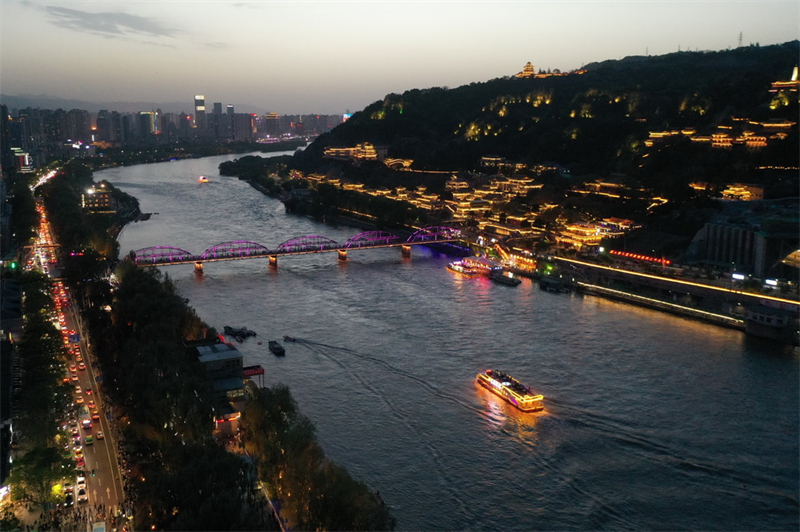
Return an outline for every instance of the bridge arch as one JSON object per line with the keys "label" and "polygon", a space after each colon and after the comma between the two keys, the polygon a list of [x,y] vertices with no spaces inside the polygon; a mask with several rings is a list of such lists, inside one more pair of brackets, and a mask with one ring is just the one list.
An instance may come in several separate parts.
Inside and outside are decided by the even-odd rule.
{"label": "bridge arch", "polygon": [[306,235],[288,240],[280,245],[273,251],[279,253],[284,252],[311,252],[338,249],[342,247],[339,243],[326,237],[315,235]]}
{"label": "bridge arch", "polygon": [[168,246],[154,246],[134,251],[134,262],[137,264],[160,264],[190,260],[194,260],[195,256],[190,252],[180,248]]}
{"label": "bridge arch", "polygon": [[461,231],[457,229],[443,226],[431,226],[420,229],[409,236],[406,242],[410,243],[417,242],[435,241],[459,239],[462,237]]}
{"label": "bridge arch", "polygon": [[219,258],[244,257],[255,256],[262,256],[270,254],[270,250],[264,246],[255,242],[243,240],[232,241],[224,242],[211,247],[204,251],[198,260],[207,260]]}
{"label": "bridge arch", "polygon": [[394,234],[382,231],[366,231],[358,234],[351,237],[344,243],[344,247],[348,249],[355,248],[359,248],[363,246],[390,244],[400,239],[400,237]]}

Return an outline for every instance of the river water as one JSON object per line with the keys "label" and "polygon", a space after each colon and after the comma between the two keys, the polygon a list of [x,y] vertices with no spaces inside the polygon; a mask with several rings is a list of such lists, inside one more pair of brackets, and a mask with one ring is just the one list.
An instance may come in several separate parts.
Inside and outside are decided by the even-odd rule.
{"label": "river water", "polygon": [[[203,320],[220,330],[224,325],[246,326],[260,335],[238,345],[246,365],[260,364],[266,369],[265,384],[287,383],[302,410],[316,425],[318,438],[328,456],[382,495],[397,517],[399,530],[798,530],[800,355],[798,350],[746,337],[740,332],[595,297],[542,292],[528,279],[516,288],[456,276],[444,268],[449,258],[415,245],[411,259],[403,259],[398,249],[351,251],[346,262],[338,262],[335,253],[283,257],[274,270],[263,259],[209,263],[199,278],[190,265],[163,267]],[[157,245],[175,246],[197,253],[225,241],[251,240],[272,248],[294,237],[317,234],[342,242],[361,230],[323,225],[301,216],[287,215],[282,204],[237,179],[218,175],[218,164],[236,155],[107,169],[95,174],[139,199],[142,211],[156,213],[147,221],[130,224],[120,236],[121,253]],[[545,396],[546,412],[523,415],[475,385],[475,374],[488,367],[506,371]],[[296,336],[298,343],[284,342],[287,356],[278,359],[267,350],[266,339]],[[200,174],[210,176],[210,183],[197,184]]]}

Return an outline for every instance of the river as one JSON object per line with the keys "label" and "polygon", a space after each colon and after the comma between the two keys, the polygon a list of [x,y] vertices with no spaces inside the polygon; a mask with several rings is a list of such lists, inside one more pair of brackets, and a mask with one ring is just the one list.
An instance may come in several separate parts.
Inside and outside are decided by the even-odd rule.
{"label": "river", "polygon": [[[409,260],[397,248],[350,252],[346,262],[338,262],[335,253],[282,257],[274,270],[263,259],[207,263],[202,277],[190,265],[163,267],[202,319],[219,330],[225,325],[246,326],[260,335],[238,345],[246,365],[259,364],[266,369],[265,384],[288,384],[302,412],[313,421],[326,455],[383,496],[398,519],[398,530],[798,530],[800,350],[747,337],[741,332],[596,297],[543,292],[527,278],[516,288],[457,276],[444,268],[449,258],[416,245]],[[235,178],[218,175],[218,163],[241,156],[223,156],[108,169],[95,173],[140,200],[142,211],[156,213],[149,220],[128,225],[120,235],[121,253],[157,245],[177,246],[195,254],[224,241],[251,240],[272,248],[294,237],[315,234],[343,242],[360,229],[326,226],[305,217],[286,214],[282,204]],[[475,374],[488,367],[506,371],[545,396],[546,410],[540,414],[522,414],[475,385]],[[284,342],[287,355],[278,359],[267,350],[266,339],[296,336],[298,343]],[[200,174],[210,176],[210,183],[197,183]]]}

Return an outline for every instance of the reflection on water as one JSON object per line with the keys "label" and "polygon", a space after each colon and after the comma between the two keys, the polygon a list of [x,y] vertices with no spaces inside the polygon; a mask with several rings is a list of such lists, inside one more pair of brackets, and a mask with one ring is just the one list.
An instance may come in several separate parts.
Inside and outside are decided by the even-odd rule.
{"label": "reflection on water", "polygon": [[[266,384],[287,383],[303,412],[313,421],[326,454],[381,494],[393,508],[401,530],[674,529],[794,530],[798,528],[798,376],[800,369],[798,351],[747,338],[739,332],[587,295],[545,293],[528,280],[514,288],[454,275],[445,268],[449,258],[417,246],[408,260],[392,249],[353,252],[344,263],[332,253],[281,258],[277,268],[269,268],[266,259],[207,263],[202,277],[190,265],[164,268],[205,321],[219,330],[225,325],[249,327],[260,335],[237,345],[247,365],[263,365]],[[237,179],[217,175],[216,167],[224,157],[110,169],[96,174],[139,198],[143,212],[159,212],[148,221],[127,226],[121,237],[122,251],[167,244],[197,252],[227,240],[251,240],[271,247],[299,235],[318,234],[342,242],[360,229],[322,226],[305,217],[287,215],[279,201],[267,198]],[[476,373],[491,366],[504,369],[545,397],[546,412],[526,415],[475,384]],[[299,339],[285,344],[286,357],[274,357],[265,342],[287,334]],[[212,182],[197,186],[196,177],[207,174]]]}

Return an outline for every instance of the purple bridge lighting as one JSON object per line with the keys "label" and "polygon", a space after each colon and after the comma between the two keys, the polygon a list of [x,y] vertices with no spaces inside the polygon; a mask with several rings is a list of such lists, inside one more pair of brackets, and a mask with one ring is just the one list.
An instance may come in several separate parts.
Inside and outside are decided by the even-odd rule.
{"label": "purple bridge lighting", "polygon": [[346,260],[346,251],[388,247],[402,247],[404,254],[410,253],[410,246],[454,242],[464,239],[459,229],[440,226],[424,227],[413,233],[405,240],[394,234],[383,231],[368,231],[357,234],[340,243],[326,237],[317,235],[307,235],[293,238],[282,243],[273,249],[252,241],[243,240],[229,241],[214,245],[198,255],[177,247],[165,246],[153,246],[134,251],[132,260],[138,265],[145,266],[161,266],[194,263],[199,270],[204,262],[261,258],[267,257],[272,265],[277,265],[277,257],[291,255],[338,251],[340,260]]}

